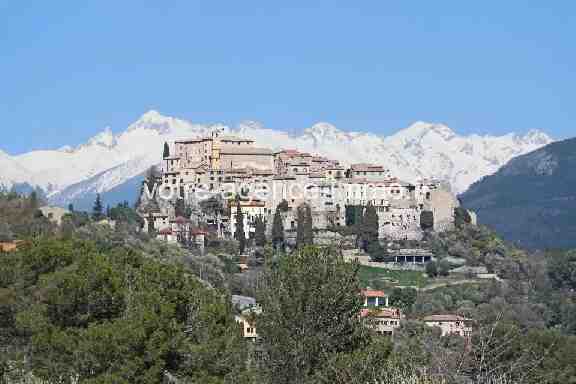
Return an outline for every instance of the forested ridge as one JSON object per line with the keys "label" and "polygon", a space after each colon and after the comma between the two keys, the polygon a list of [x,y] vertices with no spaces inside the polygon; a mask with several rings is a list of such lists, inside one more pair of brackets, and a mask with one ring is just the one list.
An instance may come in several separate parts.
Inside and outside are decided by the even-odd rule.
{"label": "forested ridge", "polygon": [[[345,262],[336,248],[312,246],[303,241],[299,249],[286,253],[267,244],[259,248],[262,256],[256,283],[243,280],[227,257],[238,253],[238,243],[209,243],[209,255],[203,256],[156,241],[145,232],[127,203],[100,213],[106,217],[115,216],[115,229],[97,222],[94,213],[71,212],[57,226],[39,212],[36,196],[0,195],[0,241],[21,240],[17,251],[0,253],[0,378],[7,383],[41,382],[48,383],[368,383],[576,383],[576,313],[574,299],[576,285],[575,252],[526,253],[500,240],[495,233],[461,222],[457,230],[441,235],[429,233],[424,241],[442,257],[467,257],[472,264],[486,266],[505,277],[501,282],[444,287],[425,291],[397,289],[390,293],[391,303],[405,311],[407,317],[393,339],[373,333],[368,325],[371,320],[358,317],[362,305],[358,264]],[[472,342],[468,344],[458,337],[442,337],[419,320],[428,313],[458,312],[475,320]],[[243,338],[233,316],[239,312],[231,303],[231,294],[253,294],[264,311],[254,319],[260,339],[257,343]]]}

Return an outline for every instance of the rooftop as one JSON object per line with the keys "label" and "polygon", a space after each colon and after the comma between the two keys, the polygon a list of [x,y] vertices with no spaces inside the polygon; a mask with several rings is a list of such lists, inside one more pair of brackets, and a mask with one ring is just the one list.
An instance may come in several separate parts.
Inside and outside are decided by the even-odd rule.
{"label": "rooftop", "polygon": [[428,322],[447,322],[462,321],[471,320],[462,316],[454,314],[439,314],[435,315],[432,315],[424,317],[423,321]]}
{"label": "rooftop", "polygon": [[386,294],[383,292],[385,291],[368,289],[363,289],[361,292],[362,296],[367,297],[386,297]]}
{"label": "rooftop", "polygon": [[244,148],[239,147],[237,148],[229,147],[231,148],[226,147],[221,150],[221,154],[241,154],[264,155],[273,155],[273,151],[267,148],[246,147]]}
{"label": "rooftop", "polygon": [[396,308],[379,308],[377,309],[363,308],[360,313],[361,317],[365,317],[369,315],[382,318],[382,317],[389,318],[397,319],[401,319],[401,311]]}

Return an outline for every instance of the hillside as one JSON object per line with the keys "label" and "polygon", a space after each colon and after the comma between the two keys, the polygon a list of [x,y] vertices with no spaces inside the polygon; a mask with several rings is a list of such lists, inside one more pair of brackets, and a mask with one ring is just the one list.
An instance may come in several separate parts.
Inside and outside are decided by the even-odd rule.
{"label": "hillside", "polygon": [[479,221],[492,227],[506,239],[516,242],[525,247],[536,248],[563,248],[576,247],[576,172],[576,138],[550,144],[531,153],[515,158],[493,175],[488,176],[471,186],[469,190],[461,196],[464,206],[477,212]]}
{"label": "hillside", "polygon": [[185,120],[162,115],[155,111],[148,111],[121,133],[115,134],[108,128],[85,143],[75,147],[65,146],[57,150],[39,150],[14,156],[0,152],[0,186],[9,189],[14,185],[26,183],[34,187],[40,187],[49,197],[52,203],[65,206],[70,203],[80,206],[96,193],[105,193],[121,186],[159,162],[164,142],[186,137],[202,136],[216,128],[228,133],[253,138],[259,145],[275,149],[298,149],[302,151],[316,153],[338,160],[345,164],[369,162],[385,165],[395,175],[406,181],[415,181],[422,178],[434,178],[449,182],[456,192],[464,191],[469,185],[482,177],[493,173],[512,158],[539,148],[551,142],[551,138],[542,132],[532,131],[523,135],[511,134],[501,136],[459,135],[444,124],[417,122],[389,136],[384,136],[367,132],[347,132],[327,123],[318,123],[304,130],[298,135],[266,128],[256,122],[244,122],[235,127],[195,123]]}

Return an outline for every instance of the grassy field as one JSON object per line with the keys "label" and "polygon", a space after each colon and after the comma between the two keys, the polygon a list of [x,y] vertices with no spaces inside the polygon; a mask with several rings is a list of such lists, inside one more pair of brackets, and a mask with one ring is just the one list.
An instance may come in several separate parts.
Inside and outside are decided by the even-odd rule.
{"label": "grassy field", "polygon": [[427,277],[422,272],[416,271],[391,270],[382,268],[366,266],[360,266],[359,275],[362,285],[366,287],[369,286],[373,288],[384,288],[398,286],[412,286],[422,288],[427,285],[428,281]]}

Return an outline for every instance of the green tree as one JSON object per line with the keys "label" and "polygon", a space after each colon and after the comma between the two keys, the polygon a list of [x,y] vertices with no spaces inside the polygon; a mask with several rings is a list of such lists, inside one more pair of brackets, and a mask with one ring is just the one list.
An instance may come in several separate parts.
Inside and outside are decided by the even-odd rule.
{"label": "green tree", "polygon": [[284,249],[284,228],[281,208],[277,207],[273,218],[272,233],[272,241],[274,248],[279,249],[279,248]]}
{"label": "green tree", "polygon": [[391,306],[398,307],[403,309],[407,309],[411,308],[416,301],[417,295],[417,291],[413,288],[394,288],[391,293],[389,299]]}
{"label": "green tree", "polygon": [[170,152],[168,143],[166,141],[164,144],[163,154],[163,158],[168,158],[170,156]]}
{"label": "green tree", "polygon": [[1,221],[0,222],[0,241],[8,242],[13,240],[14,236],[13,232],[11,231],[10,227],[7,222]]}
{"label": "green tree", "polygon": [[461,207],[457,207],[454,211],[455,217],[455,224],[457,228],[460,228],[467,224],[470,224],[472,220],[469,211]]}
{"label": "green tree", "polygon": [[29,207],[31,211],[36,211],[39,207],[40,203],[39,202],[38,195],[36,191],[32,191],[30,194],[29,199]]}
{"label": "green tree", "polygon": [[547,271],[549,279],[554,287],[560,289],[567,289],[576,290],[576,250],[571,250],[569,251],[559,251],[549,252],[547,257],[548,259]]}
{"label": "green tree", "polygon": [[379,252],[381,247],[379,245],[378,235],[379,227],[379,221],[376,209],[372,204],[368,204],[365,210],[362,221],[361,228],[362,247],[366,252],[370,252],[371,249],[373,253],[374,252]]}
{"label": "green tree", "polygon": [[236,214],[235,218],[236,222],[234,237],[239,243],[239,250],[240,254],[244,253],[246,246],[246,238],[244,224],[244,216],[241,207],[240,199],[237,197],[236,204]]}
{"label": "green tree", "polygon": [[305,246],[305,233],[306,223],[305,210],[303,205],[302,205],[297,208],[297,218],[296,241],[296,246],[297,248],[301,248]]}
{"label": "green tree", "polygon": [[155,233],[154,217],[152,212],[150,211],[147,218],[147,231],[150,236],[153,236]]}
{"label": "green tree", "polygon": [[186,205],[184,199],[180,198],[178,198],[175,203],[174,207],[175,211],[175,215],[178,216],[186,217],[187,209],[186,210]]}
{"label": "green tree", "polygon": [[286,212],[290,210],[289,205],[287,201],[283,199],[278,205],[277,208],[278,209],[282,212]]}
{"label": "green tree", "polygon": [[71,202],[69,205],[68,203],[68,211],[70,212],[74,212],[74,206]]}
{"label": "green tree", "polygon": [[270,383],[306,383],[328,371],[328,362],[342,354],[352,354],[363,349],[371,341],[359,315],[362,304],[359,293],[358,264],[347,263],[332,249],[323,249],[315,247],[303,247],[288,257],[281,257],[277,268],[269,268],[265,274],[265,283],[258,295],[264,311],[257,319],[258,332],[262,337],[262,345],[268,361],[263,368],[263,376],[259,382]]}
{"label": "green tree", "polygon": [[314,243],[314,232],[313,223],[312,212],[311,208],[309,204],[305,204],[304,211],[304,244],[307,245],[313,245]]}
{"label": "green tree", "polygon": [[450,275],[450,264],[445,260],[441,260],[438,264],[438,275],[445,277]]}
{"label": "green tree", "polygon": [[261,247],[266,245],[266,226],[264,221],[262,217],[257,215],[255,223],[255,235],[254,239],[255,241],[255,245]]}
{"label": "green tree", "polygon": [[103,205],[102,203],[100,194],[99,193],[96,195],[96,199],[93,206],[92,216],[93,220],[97,221],[102,220],[103,216]]}
{"label": "green tree", "polygon": [[434,278],[438,276],[438,266],[436,262],[434,261],[430,261],[430,262],[426,264],[425,270],[427,275],[432,278]]}
{"label": "green tree", "polygon": [[422,211],[420,217],[420,221],[421,229],[425,231],[429,231],[434,229],[434,215],[432,211]]}

